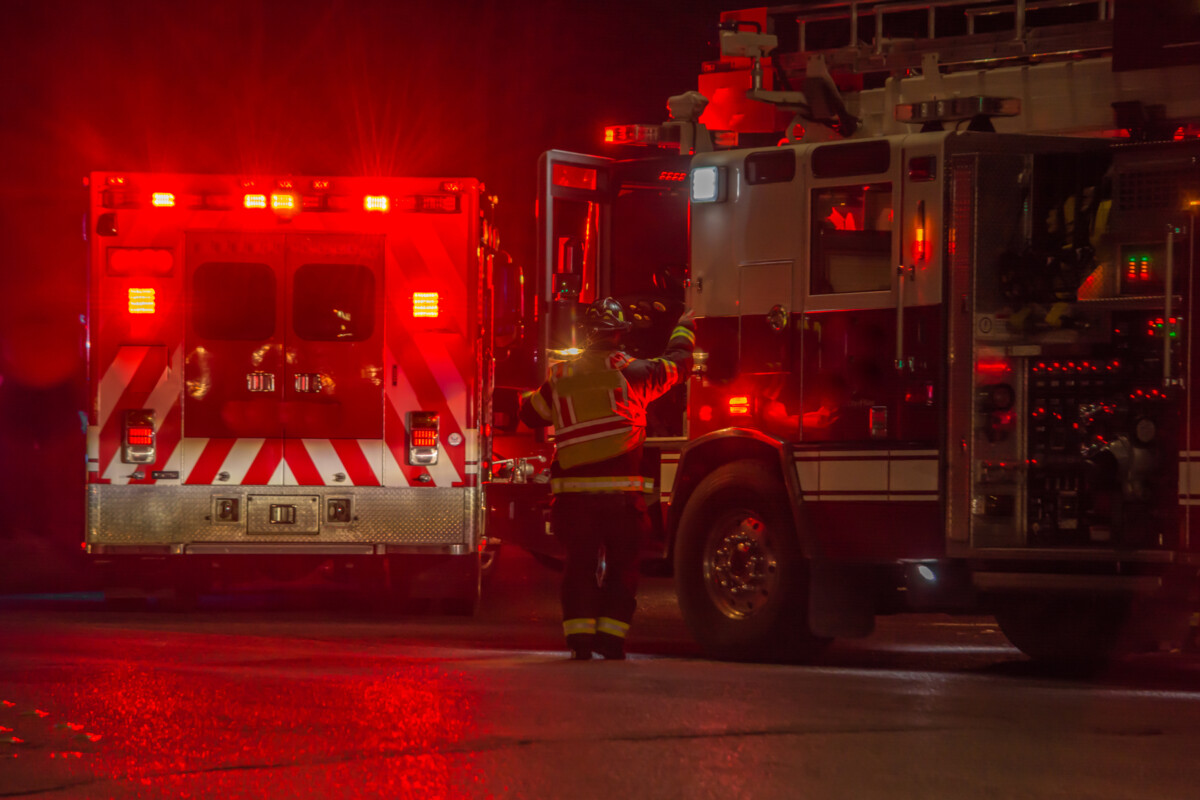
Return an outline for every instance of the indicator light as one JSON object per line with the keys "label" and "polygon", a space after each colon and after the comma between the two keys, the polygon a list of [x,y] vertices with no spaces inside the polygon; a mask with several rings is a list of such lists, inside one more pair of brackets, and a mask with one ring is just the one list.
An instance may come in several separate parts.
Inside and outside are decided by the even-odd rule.
{"label": "indicator light", "polygon": [[267,208],[267,197],[263,194],[248,194],[244,196],[244,207],[248,209],[263,209]]}
{"label": "indicator light", "polygon": [[363,206],[364,210],[369,211],[374,211],[385,212],[389,211],[389,200],[388,196],[369,195],[364,197]]}
{"label": "indicator light", "polygon": [[159,208],[168,207],[174,207],[176,204],[174,193],[164,192],[154,192],[151,199],[152,205]]}
{"label": "indicator light", "polygon": [[716,166],[705,166],[692,169],[691,180],[691,199],[693,203],[715,202],[720,200],[723,186],[721,181],[720,168]]}
{"label": "indicator light", "polygon": [[147,287],[130,287],[127,294],[128,304],[128,312],[131,314],[152,314],[156,313],[155,289]]}
{"label": "indicator light", "polygon": [[409,412],[408,417],[409,440],[408,453],[408,464],[413,465],[425,466],[437,464],[439,451],[438,443],[439,415],[434,412]]}
{"label": "indicator light", "polygon": [[417,318],[434,318],[438,317],[439,309],[439,297],[437,292],[413,292],[413,316]]}
{"label": "indicator light", "polygon": [[137,409],[124,411],[121,457],[122,462],[140,464],[153,463],[156,454],[153,410]]}

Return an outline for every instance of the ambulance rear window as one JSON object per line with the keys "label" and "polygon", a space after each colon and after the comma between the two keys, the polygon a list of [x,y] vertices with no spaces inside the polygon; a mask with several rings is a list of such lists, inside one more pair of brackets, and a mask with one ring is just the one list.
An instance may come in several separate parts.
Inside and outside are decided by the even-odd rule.
{"label": "ambulance rear window", "polygon": [[293,287],[293,327],[299,338],[310,341],[362,341],[371,337],[374,329],[375,301],[375,276],[367,266],[356,264],[311,263],[302,265],[296,270]]}
{"label": "ambulance rear window", "polygon": [[193,275],[193,328],[200,338],[216,340],[259,341],[270,339],[275,334],[276,285],[274,272],[268,264],[245,262],[209,262],[199,265]]}

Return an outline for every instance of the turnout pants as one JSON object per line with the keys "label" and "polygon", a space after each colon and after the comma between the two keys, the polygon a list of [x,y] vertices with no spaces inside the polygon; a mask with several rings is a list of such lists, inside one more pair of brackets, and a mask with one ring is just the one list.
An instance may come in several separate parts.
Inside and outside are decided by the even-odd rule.
{"label": "turnout pants", "polygon": [[[615,493],[564,493],[555,495],[551,512],[554,533],[564,545],[567,556],[561,594],[565,633],[569,647],[576,652],[595,650],[603,655],[621,657],[624,652],[624,640],[636,608],[639,552],[649,524],[644,496],[639,492]],[[601,552],[604,566],[601,573]]]}

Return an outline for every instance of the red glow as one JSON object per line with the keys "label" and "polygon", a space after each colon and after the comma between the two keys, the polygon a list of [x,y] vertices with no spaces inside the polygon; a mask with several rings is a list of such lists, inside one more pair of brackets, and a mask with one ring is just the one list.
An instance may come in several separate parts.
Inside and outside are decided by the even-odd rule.
{"label": "red glow", "polygon": [[925,231],[924,227],[916,227],[915,234],[913,252],[914,261],[925,261],[927,256],[926,247]]}
{"label": "red glow", "polygon": [[364,210],[371,211],[387,212],[389,209],[389,198],[386,196],[369,195],[364,197],[363,206]]}
{"label": "red glow", "polygon": [[151,202],[154,207],[175,207],[175,195],[168,192],[153,192]]}
{"label": "red glow", "polygon": [[244,196],[244,207],[248,209],[263,209],[267,208],[267,199],[266,195],[260,194],[248,194]]}
{"label": "red glow", "polygon": [[436,429],[417,428],[411,431],[411,442],[413,447],[437,447],[437,437],[438,433]]}
{"label": "red glow", "polygon": [[714,415],[712,406],[706,405],[701,405],[698,410],[698,419],[703,422],[708,422],[712,421]]}
{"label": "red glow", "polygon": [[831,223],[833,229],[845,231],[855,231],[859,229],[851,211],[847,209],[844,213],[837,208],[833,208],[826,219]]}
{"label": "red glow", "polygon": [[439,296],[437,292],[414,292],[413,297],[413,316],[419,318],[436,318],[439,313]]}
{"label": "red glow", "polygon": [[[1003,361],[982,361],[976,364],[976,371],[986,375],[995,376],[1005,374],[1009,372],[1011,368],[1007,362]],[[1034,371],[1037,371],[1037,366]]]}
{"label": "red glow", "polygon": [[155,288],[148,288],[130,287],[127,293],[128,313],[133,314],[156,314]]}
{"label": "red glow", "polygon": [[296,199],[294,195],[288,194],[272,194],[271,199],[272,208],[276,210],[290,210],[296,208]]}
{"label": "red glow", "polygon": [[594,169],[575,166],[555,162],[552,166],[552,181],[554,185],[566,187],[593,190],[597,189],[597,171]]}
{"label": "red glow", "polygon": [[728,410],[731,415],[748,415],[750,412],[748,396],[735,396],[728,399]]}
{"label": "red glow", "polygon": [[153,248],[125,248],[116,247],[107,249],[108,274],[115,276],[165,276],[171,274],[173,267],[173,255],[171,249]]}
{"label": "red glow", "polygon": [[153,428],[148,426],[137,426],[128,428],[126,436],[128,445],[153,445]]}

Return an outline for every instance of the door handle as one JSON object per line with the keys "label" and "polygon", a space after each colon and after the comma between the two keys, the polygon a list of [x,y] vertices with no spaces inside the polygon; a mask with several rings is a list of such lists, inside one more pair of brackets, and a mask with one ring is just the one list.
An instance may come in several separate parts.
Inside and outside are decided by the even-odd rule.
{"label": "door handle", "polygon": [[275,392],[275,378],[274,374],[263,372],[251,372],[246,374],[247,390],[251,392]]}
{"label": "door handle", "polygon": [[322,391],[323,385],[322,375],[318,373],[298,373],[295,375],[294,386],[296,393],[318,393]]}
{"label": "door handle", "polygon": [[898,371],[911,366],[905,358],[904,349],[904,326],[905,284],[906,280],[915,280],[915,265],[899,265],[896,270],[897,278],[896,332],[896,347],[895,366]]}

